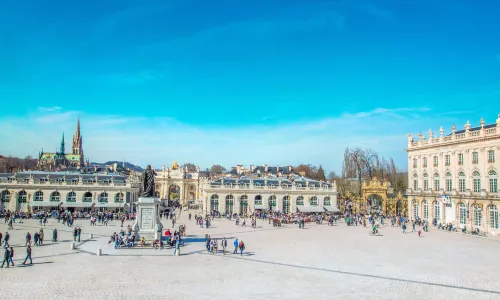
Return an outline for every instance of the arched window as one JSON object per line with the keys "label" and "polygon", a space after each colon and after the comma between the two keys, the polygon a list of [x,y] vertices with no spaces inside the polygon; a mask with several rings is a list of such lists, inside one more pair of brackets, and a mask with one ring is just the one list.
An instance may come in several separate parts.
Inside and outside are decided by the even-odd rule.
{"label": "arched window", "polygon": [[478,171],[474,171],[472,175],[473,175],[473,191],[477,193],[481,192],[481,184],[480,173]]}
{"label": "arched window", "polygon": [[437,201],[435,201],[434,204],[434,218],[439,222],[441,219],[441,206],[439,202]]}
{"label": "arched window", "polygon": [[18,194],[18,201],[19,203],[23,203],[27,202],[27,195],[26,191],[20,191]]}
{"label": "arched window", "polygon": [[328,196],[324,198],[324,206],[331,206],[331,198]]}
{"label": "arched window", "polygon": [[465,192],[466,190],[466,180],[465,173],[463,172],[459,172],[458,176],[459,178],[459,191],[461,192]]}
{"label": "arched window", "polygon": [[270,209],[274,211],[276,208],[276,196],[272,195],[268,198],[269,204]]}
{"label": "arched window", "polygon": [[225,213],[228,214],[233,214],[234,202],[234,196],[232,195],[227,195],[225,199]]}
{"label": "arched window", "polygon": [[117,193],[115,196],[115,202],[124,202],[124,194],[120,192],[121,193]]}
{"label": "arched window", "polygon": [[498,214],[498,210],[496,206],[495,205],[491,205],[489,206],[490,220],[490,227],[493,229],[499,229],[499,224],[498,219],[499,215]]}
{"label": "arched window", "polygon": [[491,169],[488,173],[489,177],[489,189],[490,193],[497,193],[498,191],[498,180],[496,171],[492,170]]}
{"label": "arched window", "polygon": [[290,197],[288,195],[283,197],[282,205],[283,209],[283,213],[288,213],[290,210]]}
{"label": "arched window", "polygon": [[255,198],[254,203],[255,201],[255,205],[262,205],[262,196],[260,195],[256,195]]}
{"label": "arched window", "polygon": [[439,173],[434,173],[434,190],[436,191],[440,190],[440,178]]}
{"label": "arched window", "polygon": [[246,195],[242,195],[240,198],[240,214],[245,215],[248,213],[248,196]]}
{"label": "arched window", "polygon": [[450,172],[446,172],[445,174],[446,180],[445,178],[446,182],[445,181],[446,185],[446,192],[452,192],[453,185],[452,182],[453,182],[451,176],[452,176]]}
{"label": "arched window", "polygon": [[317,206],[318,204],[318,200],[316,196],[312,196],[310,199],[310,205],[313,206]]}
{"label": "arched window", "polygon": [[210,199],[210,205],[211,211],[218,211],[219,209],[219,196],[217,194],[213,194]]}
{"label": "arched window", "polygon": [[419,219],[419,206],[417,201],[415,200],[413,200],[413,219],[415,220]]}
{"label": "arched window", "polygon": [[466,207],[464,203],[460,203],[459,206],[459,223],[462,227],[466,225],[467,215],[467,211]]}
{"label": "arched window", "polygon": [[106,192],[102,192],[99,196],[99,202],[108,202],[108,194]]}
{"label": "arched window", "polygon": [[43,192],[39,191],[37,191],[34,195],[34,201],[43,201]]}
{"label": "arched window", "polygon": [[52,192],[50,197],[50,201],[60,201],[60,193],[56,191],[54,192]]}
{"label": "arched window", "polygon": [[478,204],[473,206],[474,216],[474,225],[477,226],[481,226],[482,218],[482,212]]}
{"label": "arched window", "polygon": [[296,199],[296,205],[304,205],[304,197],[302,196],[298,196]]}
{"label": "arched window", "polygon": [[93,198],[92,200],[92,193],[90,192],[86,192],[85,194],[84,192],[83,198],[83,202],[92,202]]}
{"label": "arched window", "polygon": [[11,196],[9,191],[5,190],[3,192],[2,190],[1,197],[1,202],[9,202],[10,200],[10,196]]}
{"label": "arched window", "polygon": [[76,193],[74,192],[69,192],[67,195],[67,202],[76,202]]}
{"label": "arched window", "polygon": [[424,220],[428,220],[429,218],[429,206],[427,201],[425,200],[423,200],[423,216]]}

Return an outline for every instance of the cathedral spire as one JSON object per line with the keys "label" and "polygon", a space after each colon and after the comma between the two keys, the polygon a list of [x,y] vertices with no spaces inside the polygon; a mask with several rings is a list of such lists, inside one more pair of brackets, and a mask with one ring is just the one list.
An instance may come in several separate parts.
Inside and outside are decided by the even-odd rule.
{"label": "cathedral spire", "polygon": [[60,147],[60,152],[61,154],[65,154],[65,146],[64,135],[64,131],[63,133]]}
{"label": "cathedral spire", "polygon": [[76,129],[75,136],[78,137],[80,136],[80,117],[78,117],[78,119]]}

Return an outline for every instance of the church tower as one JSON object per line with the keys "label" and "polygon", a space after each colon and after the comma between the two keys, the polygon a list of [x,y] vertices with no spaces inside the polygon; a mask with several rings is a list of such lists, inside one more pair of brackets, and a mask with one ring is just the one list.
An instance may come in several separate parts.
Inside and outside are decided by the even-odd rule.
{"label": "church tower", "polygon": [[72,150],[72,154],[76,155],[80,155],[80,166],[83,166],[85,161],[84,159],[84,155],[82,145],[82,141],[83,143],[82,137],[80,133],[80,119],[78,116],[78,119],[75,133],[73,137]]}
{"label": "church tower", "polygon": [[61,142],[60,147],[59,153],[62,155],[66,154],[65,153],[65,148],[64,133],[63,133]]}

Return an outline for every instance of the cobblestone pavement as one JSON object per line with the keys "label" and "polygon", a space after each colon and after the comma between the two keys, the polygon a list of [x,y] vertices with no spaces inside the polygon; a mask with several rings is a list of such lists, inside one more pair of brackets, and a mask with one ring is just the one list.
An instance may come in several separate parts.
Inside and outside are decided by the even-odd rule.
{"label": "cobblestone pavement", "polygon": [[[324,299],[460,299],[500,299],[500,282],[496,280],[500,274],[498,255],[500,246],[498,241],[436,231],[424,234],[420,239],[416,233],[402,234],[398,228],[384,227],[380,230],[383,236],[373,237],[368,235],[369,228],[349,227],[342,223],[332,227],[325,225],[306,225],[305,230],[291,224],[275,229],[265,221],[258,221],[258,229],[236,227],[233,222],[217,218],[210,229],[198,228],[184,212],[177,224],[186,223],[189,237],[180,257],[175,257],[171,249],[157,250],[141,248],[115,250],[108,246],[108,236],[119,229],[119,222],[110,222],[109,226],[90,227],[88,221],[78,220],[75,225],[83,227],[82,239],[88,239],[90,231],[95,235],[93,240],[82,243],[76,251],[70,249],[71,229],[53,220],[44,228],[46,242],[44,246],[33,248],[34,266],[21,266],[25,254],[24,241],[26,232],[40,229],[39,224],[33,220],[15,224],[15,230],[11,231],[11,243],[15,246],[16,268],[0,269],[0,293],[7,299],[138,299],[143,296],[152,299]],[[232,238],[227,242],[232,250],[232,239],[236,237],[245,242],[248,253],[241,255],[211,255],[206,252],[202,239],[206,232],[214,237]],[[59,243],[50,242],[54,226],[59,230]],[[103,256],[95,256],[97,248],[102,248]],[[6,226],[2,221],[0,231],[5,234]],[[165,227],[171,226],[170,221],[163,220]]]}

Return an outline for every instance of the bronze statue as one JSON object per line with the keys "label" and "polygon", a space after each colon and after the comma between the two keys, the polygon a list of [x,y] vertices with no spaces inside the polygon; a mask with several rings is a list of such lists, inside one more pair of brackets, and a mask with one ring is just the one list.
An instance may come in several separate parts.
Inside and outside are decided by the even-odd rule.
{"label": "bronze statue", "polygon": [[143,174],[142,177],[140,196],[143,197],[154,197],[155,195],[155,175],[157,175],[153,169],[152,170],[151,165],[148,165]]}

